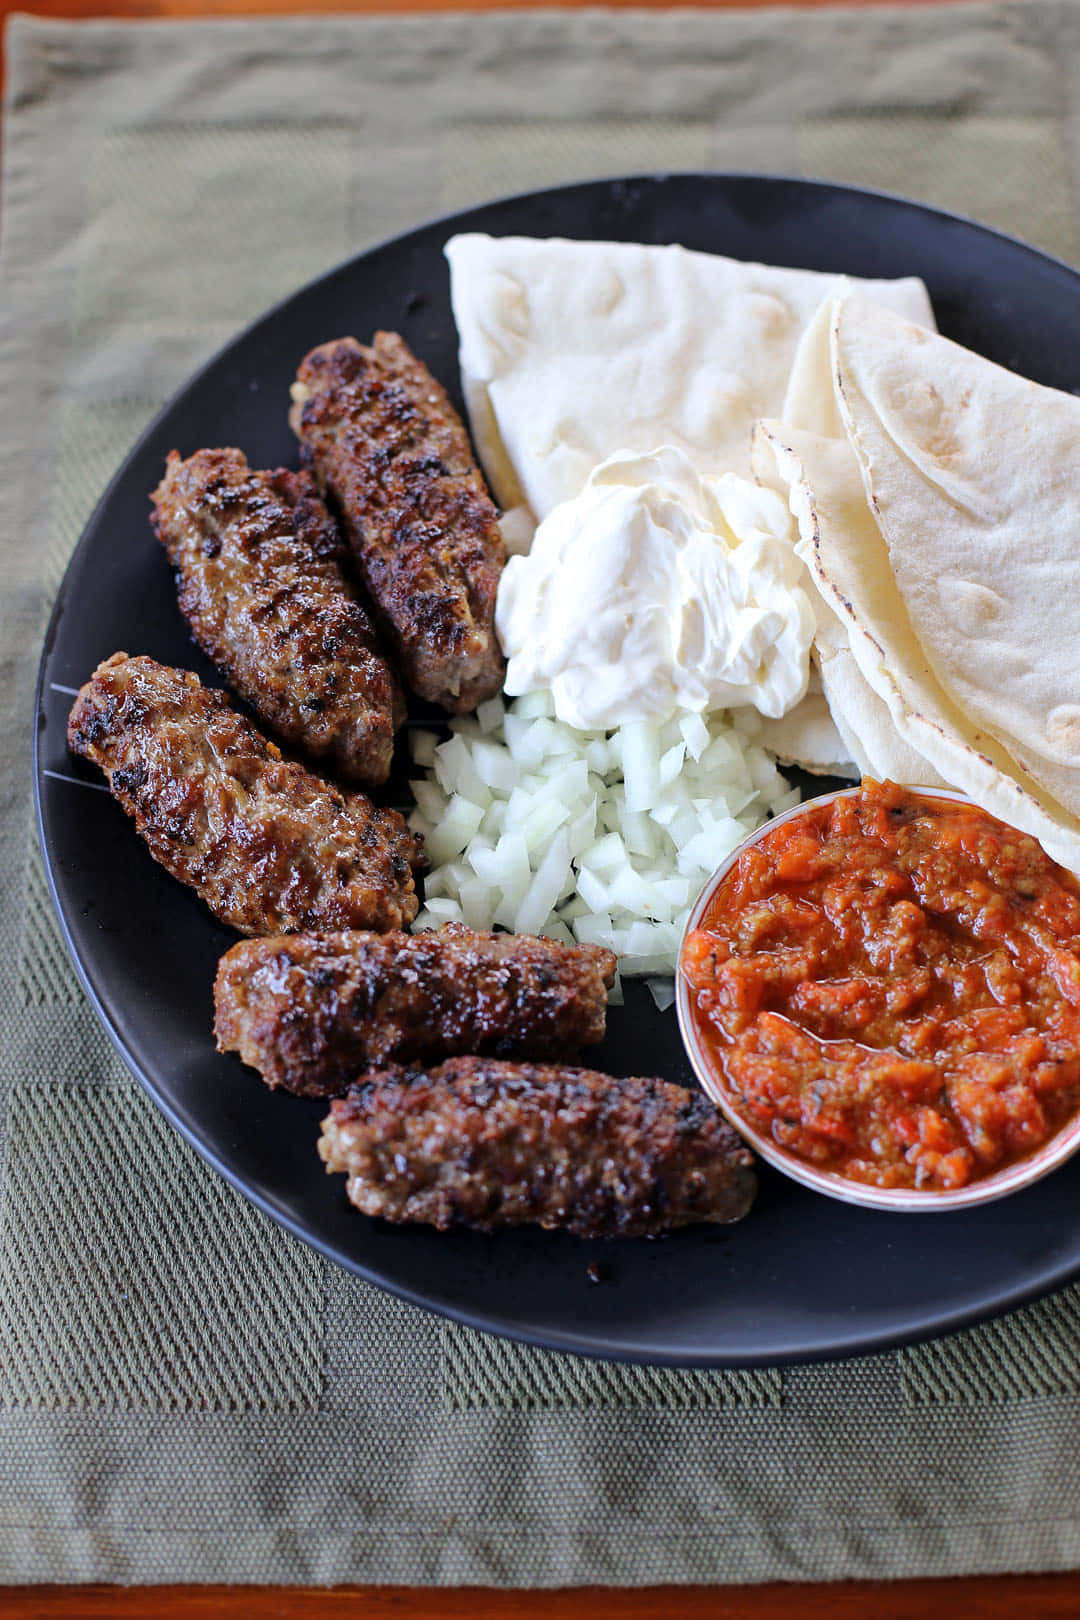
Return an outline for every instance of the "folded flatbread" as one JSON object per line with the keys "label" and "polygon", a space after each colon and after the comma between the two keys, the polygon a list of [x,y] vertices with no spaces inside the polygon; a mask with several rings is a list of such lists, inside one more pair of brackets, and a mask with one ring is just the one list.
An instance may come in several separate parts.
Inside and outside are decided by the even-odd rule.
{"label": "folded flatbread", "polygon": [[777,718],[757,717],[753,741],[773,753],[781,765],[796,765],[813,774],[844,777],[856,779],[862,774],[871,774],[869,763],[855,742],[844,738],[835,723],[829,703],[824,693],[819,662],[812,660],[807,694],[785,714]]}
{"label": "folded flatbread", "polygon": [[[757,463],[770,451],[799,523],[800,545],[824,608],[818,636],[823,685],[841,733],[852,737],[873,771],[903,781],[944,781],[1034,837],[1060,862],[1080,871],[1080,669],[1072,653],[1076,620],[1076,486],[1080,468],[1080,399],[1033,384],[853,293],[835,299],[795,363],[787,408],[796,422],[763,422],[757,437]],[[830,655],[841,660],[831,682]]]}
{"label": "folded flatbread", "polygon": [[[750,473],[750,436],[755,418],[779,414],[800,337],[824,298],[842,286],[845,278],[805,270],[770,267],[669,246],[467,235],[453,237],[447,244],[453,310],[459,333],[462,381],[474,442],[498,503],[509,512],[516,549],[523,533],[561,501],[577,495],[596,466],[618,451],[649,452],[672,443],[688,455],[699,474]],[[858,285],[912,320],[934,324],[926,288],[916,277]]]}

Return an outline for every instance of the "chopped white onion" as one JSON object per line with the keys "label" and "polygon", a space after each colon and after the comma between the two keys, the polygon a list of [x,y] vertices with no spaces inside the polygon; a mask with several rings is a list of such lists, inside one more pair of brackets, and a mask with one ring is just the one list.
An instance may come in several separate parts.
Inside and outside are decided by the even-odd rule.
{"label": "chopped white onion", "polygon": [[668,978],[649,978],[646,982],[655,1004],[661,1012],[666,1010],[674,1004],[675,998],[675,988],[672,980]]}
{"label": "chopped white onion", "polygon": [[412,757],[415,763],[425,769],[433,768],[435,751],[439,741],[438,734],[429,730],[418,728],[410,732],[410,741]]}
{"label": "chopped white onion", "polygon": [[450,920],[608,946],[618,954],[621,974],[646,975],[658,1007],[672,1004],[671,979],[687,915],[705,879],[738,842],[766,818],[797,800],[768,754],[721,715],[682,714],[659,727],[637,722],[610,732],[578,732],[555,719],[550,694],[538,691],[506,704],[497,698],[483,704],[475,715],[451,721],[451,737],[435,746],[433,733],[419,729],[410,734],[414,759],[427,773],[412,784],[416,806],[409,825],[424,835],[431,865],[416,928],[436,927]]}

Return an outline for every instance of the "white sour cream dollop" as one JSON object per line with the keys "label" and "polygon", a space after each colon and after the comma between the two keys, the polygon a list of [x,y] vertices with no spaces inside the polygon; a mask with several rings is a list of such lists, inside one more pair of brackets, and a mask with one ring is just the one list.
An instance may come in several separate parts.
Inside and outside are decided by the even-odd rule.
{"label": "white sour cream dollop", "polygon": [[771,719],[784,714],[806,694],[814,620],[803,563],[794,554],[792,520],[783,498],[734,474],[700,477],[683,451],[667,446],[645,455],[622,451],[598,466],[579,495],[556,506],[537,528],[529,554],[509,558],[498,590],[496,629],[508,662],[506,690],[511,696],[550,688],[559,720],[582,730],[609,729],[637,719],[661,724],[680,709],[702,712],[750,703]]}

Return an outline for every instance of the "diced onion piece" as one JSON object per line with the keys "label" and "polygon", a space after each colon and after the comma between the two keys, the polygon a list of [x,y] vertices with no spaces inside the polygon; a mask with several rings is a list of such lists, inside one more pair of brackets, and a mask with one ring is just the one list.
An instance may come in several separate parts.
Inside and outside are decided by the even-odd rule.
{"label": "diced onion piece", "polygon": [[798,788],[791,788],[769,799],[769,809],[773,815],[779,815],[801,803],[801,795]]}
{"label": "diced onion piece", "polygon": [[674,982],[672,978],[666,977],[649,977],[646,982],[655,1004],[661,1012],[666,1010],[674,1004],[676,998]]}
{"label": "diced onion piece", "polygon": [[472,876],[462,880],[458,887],[458,896],[464,920],[469,927],[482,932],[490,931],[492,919],[491,908],[491,889],[480,877]]}
{"label": "diced onion piece", "polygon": [[679,805],[675,802],[668,800],[655,805],[649,812],[650,816],[660,827],[669,828],[679,812]]}
{"label": "diced onion piece", "polygon": [[467,741],[462,732],[456,731],[453,736],[438,746],[435,752],[434,771],[439,785],[449,794],[456,793],[467,799],[486,805],[490,797],[473,766]]}
{"label": "diced onion piece", "polygon": [[423,929],[461,918],[474,928],[498,927],[607,946],[620,957],[620,971],[659,980],[672,973],[688,911],[706,877],[724,856],[771,811],[797,801],[768,755],[723,716],[679,715],[659,727],[637,722],[608,733],[578,732],[556,720],[548,693],[532,693],[508,706],[493,698],[472,716],[452,720],[450,739],[433,746],[434,733],[417,730],[419,762],[431,760],[413,792],[417,803],[409,824],[425,835],[432,868],[426,878],[426,902],[414,926]]}
{"label": "diced onion piece", "polygon": [[703,717],[697,712],[689,712],[678,719],[679,728],[691,758],[696,761],[700,759],[709,741],[709,729]]}
{"label": "diced onion piece", "polygon": [[638,855],[651,860],[657,852],[657,842],[651,820],[645,810],[627,810],[623,816],[624,835],[626,846],[631,855]]}
{"label": "diced onion piece", "polygon": [[427,927],[438,928],[447,922],[464,920],[461,908],[456,900],[445,898],[435,898],[425,903],[424,914],[427,920]]}
{"label": "diced onion piece", "polygon": [[440,740],[438,733],[425,729],[418,728],[410,732],[410,749],[413,762],[425,769],[430,769],[434,766],[435,752]]}
{"label": "diced onion piece", "polygon": [[605,912],[597,912],[576,918],[571,929],[579,943],[587,943],[603,945],[611,948],[614,931],[611,916]]}
{"label": "diced onion piece", "polygon": [[433,864],[445,862],[462,853],[478,829],[483,818],[485,806],[469,800],[455,792],[450,799],[445,812],[426,840],[426,851]]}
{"label": "diced onion piece", "polygon": [[505,828],[507,809],[506,802],[497,799],[492,801],[485,813],[481,825],[480,831],[487,838],[496,839],[502,834]]}
{"label": "diced onion piece", "polygon": [[512,756],[497,744],[480,741],[475,744],[472,750],[472,760],[477,776],[488,787],[496,791],[508,793],[517,785],[519,772]]}
{"label": "diced onion piece", "polygon": [[521,825],[521,831],[529,850],[545,850],[555,832],[569,819],[571,813],[567,806],[556,797],[536,794],[532,807],[526,815]]}
{"label": "diced onion piece", "polygon": [[594,843],[597,801],[594,793],[583,811],[573,819],[569,828],[570,852],[571,858],[576,860],[583,855],[585,850]]}
{"label": "diced onion piece", "polygon": [[589,769],[603,777],[618,769],[619,761],[607,738],[598,737],[586,744],[584,751]]}
{"label": "diced onion piece", "polygon": [[578,866],[603,874],[611,874],[628,863],[628,855],[620,834],[615,830],[607,834],[592,844],[583,852]]}
{"label": "diced onion piece", "polygon": [[533,719],[539,716],[552,716],[555,712],[553,699],[550,693],[542,690],[525,695],[517,699],[514,704],[514,713],[525,719]]}
{"label": "diced onion piece", "polygon": [[640,721],[630,723],[621,727],[622,747],[621,752],[627,809],[632,812],[646,810],[655,799],[660,785],[656,728]]}
{"label": "diced onion piece", "polygon": [[619,872],[610,886],[610,894],[612,905],[633,915],[640,916],[649,912],[652,895],[651,886],[629,864]]}
{"label": "diced onion piece", "polygon": [[514,932],[536,934],[540,931],[557,904],[570,871],[569,838],[565,830],[560,830],[554,836],[516,913],[514,923]]}
{"label": "diced onion piece", "polygon": [[667,749],[659,761],[658,772],[659,784],[661,788],[669,785],[677,779],[684,763],[686,752],[686,742],[680,742]]}
{"label": "diced onion piece", "polygon": [[441,818],[446,807],[446,799],[445,795],[437,782],[421,778],[410,782],[410,787],[413,793],[417,808],[430,826],[435,825]]}
{"label": "diced onion piece", "polygon": [[504,716],[504,706],[501,698],[497,696],[479,704],[475,712],[478,725],[482,733],[486,735],[498,731]]}
{"label": "diced onion piece", "polygon": [[586,867],[579,867],[577,874],[577,894],[593,914],[603,914],[611,904],[611,897],[609,889],[596,875],[592,870]]}

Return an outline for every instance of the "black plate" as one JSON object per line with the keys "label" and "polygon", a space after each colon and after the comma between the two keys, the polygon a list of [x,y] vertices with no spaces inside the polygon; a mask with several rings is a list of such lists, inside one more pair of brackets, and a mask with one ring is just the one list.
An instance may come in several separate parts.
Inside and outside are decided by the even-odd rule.
{"label": "black plate", "polygon": [[[267,314],[208,365],[150,427],[108,490],[71,561],[49,629],[40,675],[35,773],[41,837],[55,903],[80,977],[122,1058],[173,1123],[216,1168],[259,1207],[340,1264],[417,1302],[472,1324],[552,1347],[610,1357],[690,1365],[752,1364],[868,1351],[961,1325],[1063,1283],[1080,1271],[1080,1158],[1027,1192],[970,1213],[902,1217],[864,1211],[816,1196],[765,1168],[757,1206],[734,1228],[697,1228],[658,1240],[599,1245],[530,1229],[487,1236],[395,1228],[364,1218],[347,1206],[341,1177],[326,1177],[314,1149],[322,1105],[268,1092],[253,1073],[213,1050],[210,993],[217,957],[233,940],[193,896],[155,865],[108,794],[78,784],[102,780],[65,752],[67,695],[117,648],[188,666],[217,684],[177,611],[169,568],[147,525],[148,501],[168,449],[235,443],[258,465],[295,464],[295,446],[286,424],[287,391],[299,357],[318,341],[350,331],[365,339],[378,326],[397,328],[455,393],[458,363],[442,243],[457,230],[670,242],[741,258],[869,276],[922,275],[944,333],[1040,382],[1070,390],[1080,349],[1080,276],[1060,263],[970,223],[896,199],[829,185],[753,177],[677,176],[591,183],[503,201],[428,226],[361,255]],[[595,1062],[618,1072],[656,1072],[691,1083],[672,1012],[660,1015],[635,985]],[[604,1280],[589,1281],[591,1259]]]}

